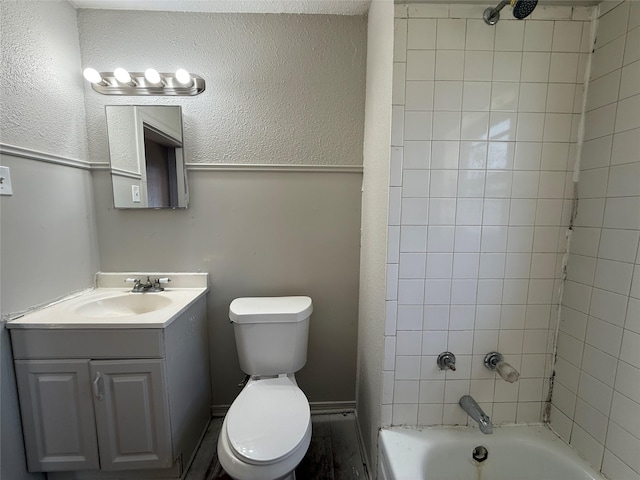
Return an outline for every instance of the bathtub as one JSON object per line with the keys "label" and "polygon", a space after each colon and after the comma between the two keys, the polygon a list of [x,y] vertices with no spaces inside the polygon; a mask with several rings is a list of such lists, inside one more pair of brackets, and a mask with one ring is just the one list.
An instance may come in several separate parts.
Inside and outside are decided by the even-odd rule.
{"label": "bathtub", "polygon": [[604,480],[604,478],[578,456],[576,452],[545,426],[503,426],[494,428],[494,434],[485,435],[475,428],[455,427],[437,427],[420,429],[394,428],[381,430],[379,438],[378,480]]}

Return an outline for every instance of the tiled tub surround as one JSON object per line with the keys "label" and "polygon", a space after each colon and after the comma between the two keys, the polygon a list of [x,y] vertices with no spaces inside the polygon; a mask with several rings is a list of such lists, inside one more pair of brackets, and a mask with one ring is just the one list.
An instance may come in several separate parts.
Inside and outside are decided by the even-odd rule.
{"label": "tiled tub surround", "polygon": [[570,248],[566,285],[563,297],[550,425],[571,445],[611,479],[640,480],[640,169],[640,2],[627,0],[608,10],[601,10],[586,102],[585,135],[578,187],[578,212]]}
{"label": "tiled tub surround", "polygon": [[[482,19],[482,5],[419,5],[396,6],[392,146],[390,189],[387,312],[382,417],[383,425],[467,424],[467,417],[457,404],[462,395],[471,394],[495,423],[539,422],[547,398],[562,264],[573,194],[572,174],[583,95],[583,81],[590,50],[591,8],[539,7],[529,19],[517,22],[506,13],[496,27],[487,26]],[[518,383],[508,384],[483,366],[484,354],[497,349],[522,374]],[[458,370],[443,372],[436,367],[436,356],[445,349],[456,353]]]}

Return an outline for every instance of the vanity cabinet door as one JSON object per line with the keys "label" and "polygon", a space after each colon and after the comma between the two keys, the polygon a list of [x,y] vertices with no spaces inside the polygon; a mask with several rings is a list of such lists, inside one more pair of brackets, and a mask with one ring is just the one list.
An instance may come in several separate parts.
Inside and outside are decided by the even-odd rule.
{"label": "vanity cabinet door", "polygon": [[98,451],[89,374],[89,360],[16,360],[15,365],[27,458],[28,470],[32,472],[43,471],[86,470],[99,468]]}
{"label": "vanity cabinet door", "polygon": [[173,465],[164,365],[161,359],[155,360],[117,360],[91,361],[90,366],[94,397],[95,416],[100,450],[100,464],[102,470],[117,470],[146,468],[167,468]]}

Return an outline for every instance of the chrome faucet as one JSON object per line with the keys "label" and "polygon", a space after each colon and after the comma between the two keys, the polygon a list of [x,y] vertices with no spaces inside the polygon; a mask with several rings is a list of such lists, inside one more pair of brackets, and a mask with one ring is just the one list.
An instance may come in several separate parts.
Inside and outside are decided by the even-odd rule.
{"label": "chrome faucet", "polygon": [[145,284],[141,283],[140,279],[131,278],[127,278],[124,282],[135,283],[131,291],[133,293],[155,292],[159,292],[165,290],[160,284],[170,282],[170,278],[156,278],[152,284],[149,276],[147,276],[147,280]]}
{"label": "chrome faucet", "polygon": [[493,434],[493,428],[491,420],[484,412],[474,399],[469,395],[465,395],[459,399],[459,403],[460,407],[474,420],[478,423],[480,431],[485,434]]}

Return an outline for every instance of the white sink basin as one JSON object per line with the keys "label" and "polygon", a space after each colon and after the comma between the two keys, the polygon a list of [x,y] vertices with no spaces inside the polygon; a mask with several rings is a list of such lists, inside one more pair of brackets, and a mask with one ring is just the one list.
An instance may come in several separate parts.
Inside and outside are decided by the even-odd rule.
{"label": "white sink basin", "polygon": [[98,318],[105,318],[131,316],[143,314],[160,310],[168,306],[172,303],[171,299],[166,296],[157,295],[152,293],[124,293],[124,294],[107,298],[89,301],[80,305],[74,309],[74,313],[83,317]]}
{"label": "white sink basin", "polygon": [[195,302],[208,293],[208,275],[204,273],[151,273],[152,278],[171,277],[171,284],[162,292],[131,293],[131,286],[126,283],[127,278],[146,278],[149,273],[133,272],[106,273],[101,272],[96,275],[96,288],[62,299],[47,306],[29,312],[6,323],[7,328],[59,329],[72,328],[78,329],[141,328],[165,328]]}

